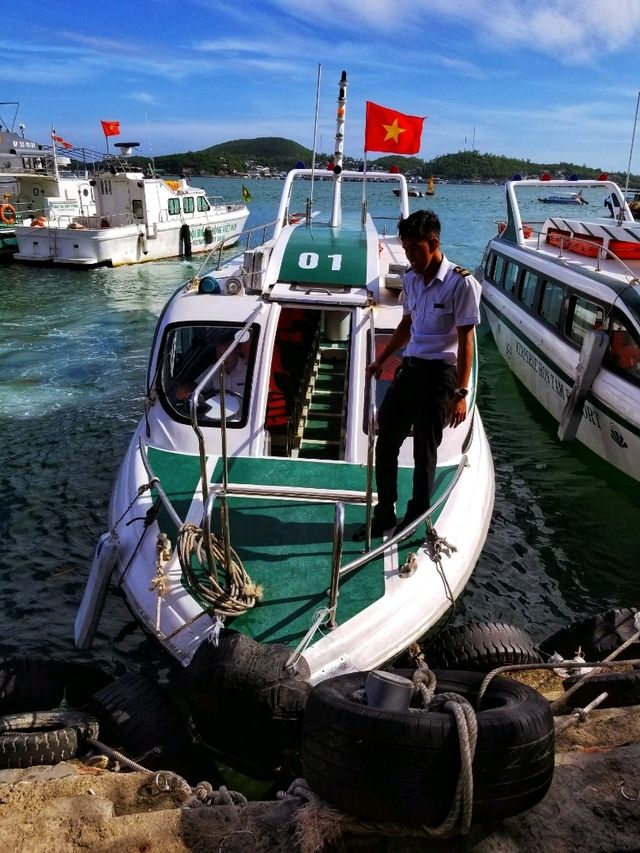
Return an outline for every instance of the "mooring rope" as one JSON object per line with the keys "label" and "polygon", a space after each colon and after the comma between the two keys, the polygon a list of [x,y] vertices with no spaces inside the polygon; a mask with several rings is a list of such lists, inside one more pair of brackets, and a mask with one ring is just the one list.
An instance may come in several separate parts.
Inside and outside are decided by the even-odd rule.
{"label": "mooring rope", "polygon": [[[253,583],[235,551],[231,549],[229,566],[225,562],[225,551],[223,538],[214,532],[210,536],[211,551],[216,561],[224,569],[229,587],[225,590],[209,570],[203,530],[195,524],[187,522],[180,529],[176,546],[184,578],[190,590],[206,601],[214,613],[223,616],[235,616],[243,613],[255,605],[262,597],[262,587]],[[208,586],[201,582],[194,569],[192,563],[193,557],[201,567],[207,569]]]}

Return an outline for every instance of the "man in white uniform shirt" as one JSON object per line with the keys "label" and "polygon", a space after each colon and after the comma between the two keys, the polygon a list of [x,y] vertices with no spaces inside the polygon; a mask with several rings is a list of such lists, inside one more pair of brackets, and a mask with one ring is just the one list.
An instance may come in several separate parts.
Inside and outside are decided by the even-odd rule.
{"label": "man in white uniform shirt", "polygon": [[[379,412],[375,463],[378,501],[373,513],[372,537],[380,537],[388,529],[400,530],[428,509],[433,491],[438,449],[446,424],[456,427],[466,419],[468,386],[472,366],[474,326],[480,322],[480,285],[468,271],[456,266],[445,257],[440,248],[440,223],[436,213],[420,209],[398,223],[398,233],[411,268],[404,275],[403,317],[379,357],[366,368],[368,375],[380,376],[382,366],[389,357],[406,345],[403,361],[384,399]],[[398,524],[396,517],[398,456],[401,446],[413,428],[414,454],[413,492],[404,516]],[[353,535],[358,542],[366,537],[366,524]]]}

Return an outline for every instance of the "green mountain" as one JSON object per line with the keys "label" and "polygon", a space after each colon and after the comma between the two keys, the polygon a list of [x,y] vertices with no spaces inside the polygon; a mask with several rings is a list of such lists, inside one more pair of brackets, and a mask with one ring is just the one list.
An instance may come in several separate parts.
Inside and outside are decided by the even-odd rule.
{"label": "green mountain", "polygon": [[[472,150],[443,155],[427,161],[420,158],[389,155],[367,160],[367,170],[386,170],[395,165],[401,172],[409,176],[436,177],[450,181],[504,181],[516,174],[532,176],[548,172],[554,177],[558,172],[567,176],[575,174],[584,179],[596,178],[606,169],[606,165],[595,167],[566,162],[538,163],[523,159]],[[273,171],[288,171],[301,161],[310,168],[312,157],[312,151],[291,140],[277,137],[260,137],[252,139],[239,139],[215,145],[199,151],[191,151],[155,157],[155,165],[159,171],[170,174],[188,173],[211,175],[245,174],[256,166],[267,167]],[[323,170],[332,158],[330,154],[316,153],[316,165]],[[345,156],[344,168],[357,170],[363,161]],[[622,173],[609,171],[610,178],[624,185],[626,175]],[[631,185],[640,185],[640,176],[631,176]],[[134,163],[146,164],[146,158],[131,158]]]}

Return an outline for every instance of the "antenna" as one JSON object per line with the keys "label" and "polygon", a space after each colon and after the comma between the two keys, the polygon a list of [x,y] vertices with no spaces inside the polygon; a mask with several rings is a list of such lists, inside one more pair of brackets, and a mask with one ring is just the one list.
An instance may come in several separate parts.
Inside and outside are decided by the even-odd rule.
{"label": "antenna", "polygon": [[633,149],[635,137],[636,128],[638,116],[638,109],[640,105],[640,92],[638,92],[632,137],[630,149],[629,161],[628,166],[626,178],[625,189],[625,195],[628,190],[630,177],[631,166]]}
{"label": "antenna", "polygon": [[147,131],[149,139],[149,149],[151,156],[151,167],[152,177],[156,177],[155,169],[155,165],[153,153],[152,148],[151,137],[149,128],[148,115],[145,110],[145,122],[147,127]]}
{"label": "antenna", "polygon": [[346,100],[347,78],[346,71],[343,71],[340,79],[337,114],[336,131],[336,139],[334,163],[334,184],[333,203],[330,223],[331,227],[338,227],[341,223],[341,194],[342,172],[344,137],[344,130],[346,110]]}
{"label": "antenna", "polygon": [[306,217],[307,221],[307,225],[310,223],[313,206],[314,180],[315,172],[316,148],[316,141],[318,121],[319,102],[319,98],[321,75],[321,65],[319,62],[318,67],[317,76],[316,99],[315,115],[313,137],[312,164],[310,195]]}

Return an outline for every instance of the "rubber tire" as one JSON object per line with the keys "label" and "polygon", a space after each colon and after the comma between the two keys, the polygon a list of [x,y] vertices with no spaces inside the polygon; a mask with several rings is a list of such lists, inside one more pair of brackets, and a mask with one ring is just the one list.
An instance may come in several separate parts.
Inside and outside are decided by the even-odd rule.
{"label": "rubber tire", "polygon": [[[313,688],[305,709],[302,757],[304,777],[314,792],[343,811],[370,819],[432,825],[441,823],[450,809],[459,773],[459,741],[454,716],[445,712],[391,712],[368,707],[351,700],[354,691],[364,688],[367,673],[354,673],[327,679]],[[478,739],[474,765],[474,821],[496,820],[519,813],[540,801],[551,784],[554,768],[554,724],[549,703],[531,687],[497,676],[491,683],[478,716]],[[484,676],[480,673],[436,672],[439,692],[455,692],[474,702]],[[411,677],[411,670],[397,670],[398,674]]]}
{"label": "rubber tire", "polygon": [[220,633],[217,646],[207,641],[201,644],[184,672],[184,688],[199,732],[205,741],[218,751],[225,763],[259,777],[271,775],[274,768],[280,765],[285,751],[299,750],[302,736],[302,715],[311,688],[305,679],[309,676],[308,665],[301,659],[298,675],[291,675],[284,667],[292,652],[291,648],[278,644],[262,644],[239,632],[224,628]]}
{"label": "rubber tire", "polygon": [[72,759],[84,750],[87,738],[98,737],[98,721],[88,715],[75,712],[53,712],[17,714],[0,717],[0,769],[25,768],[37,765],[53,765],[63,761]]}
{"label": "rubber tire", "polygon": [[210,781],[221,778],[213,762],[207,762],[206,757],[196,749],[188,730],[187,721],[165,691],[152,679],[141,672],[130,672],[94,694],[88,706],[99,720],[102,742],[119,750],[149,770],[169,769],[184,776],[192,785],[206,777]]}
{"label": "rubber tire", "polygon": [[[640,670],[621,672],[606,672],[594,675],[566,700],[566,705],[571,708],[582,708],[606,690],[609,696],[597,708],[627,707],[640,704]],[[580,676],[573,676],[563,680],[563,686],[566,691],[577,682]]]}
{"label": "rubber tire", "polygon": [[[588,661],[599,661],[606,657],[636,632],[634,624],[634,615],[639,611],[636,607],[630,608],[615,608],[574,621],[564,628],[556,632],[541,643],[540,648],[544,653],[550,655],[557,652],[567,659],[572,659],[578,648],[581,647],[584,659]],[[628,647],[619,658],[620,660],[640,658],[640,641]]]}
{"label": "rubber tire", "polygon": [[521,628],[506,623],[480,622],[446,628],[424,649],[425,658],[430,668],[484,672],[506,665],[538,663],[542,660],[530,636]]}
{"label": "rubber tire", "polygon": [[84,707],[93,693],[113,680],[112,676],[91,664],[36,657],[13,657],[0,660],[0,714],[47,710],[64,704],[77,708]]}

